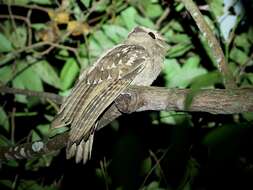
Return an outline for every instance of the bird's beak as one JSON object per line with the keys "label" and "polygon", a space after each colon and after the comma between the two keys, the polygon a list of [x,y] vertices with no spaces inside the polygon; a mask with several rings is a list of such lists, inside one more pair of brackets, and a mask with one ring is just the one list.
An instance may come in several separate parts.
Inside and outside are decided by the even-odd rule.
{"label": "bird's beak", "polygon": [[159,43],[158,41],[159,46],[161,46],[165,51],[166,52],[169,50],[171,46],[170,46],[166,40],[167,39],[162,38],[164,39],[159,39]]}
{"label": "bird's beak", "polygon": [[163,41],[164,47],[166,49],[166,53],[170,48],[171,47],[167,41]]}

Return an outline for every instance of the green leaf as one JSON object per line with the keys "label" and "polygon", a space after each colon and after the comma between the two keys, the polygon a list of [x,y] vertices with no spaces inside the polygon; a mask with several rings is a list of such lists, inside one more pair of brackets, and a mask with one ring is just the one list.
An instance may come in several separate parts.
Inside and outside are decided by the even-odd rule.
{"label": "green leaf", "polygon": [[189,58],[186,62],[183,67],[188,70],[189,69],[194,68],[198,66],[200,62],[200,60],[199,56],[193,56]]}
{"label": "green leaf", "polygon": [[199,58],[195,56],[196,57],[192,56],[194,57],[189,58],[183,66],[181,67],[176,59],[166,59],[165,62],[165,67],[163,71],[165,74],[165,76],[166,86],[171,88],[172,87],[177,87],[184,88],[191,84],[192,80],[196,77],[204,74],[208,72],[203,68],[199,67]]}
{"label": "green leaf", "polygon": [[216,84],[218,83],[222,83],[222,77],[220,73],[221,72],[215,71],[214,72],[210,72],[196,77],[193,79],[191,87],[195,89],[198,88],[203,88],[203,87],[207,88],[212,87]]}
{"label": "green leaf", "polygon": [[31,0],[15,0],[15,5],[24,5],[29,4],[29,1]]}
{"label": "green leaf", "polygon": [[1,134],[0,135],[0,146],[4,146],[2,147],[6,146],[4,147],[9,146],[12,144],[11,141]]}
{"label": "green leaf", "polygon": [[174,58],[179,57],[183,55],[187,52],[193,47],[191,43],[180,43],[176,45],[171,47],[167,53],[167,56],[171,58]]}
{"label": "green leaf", "polygon": [[56,135],[61,134],[69,130],[69,127],[61,127],[57,128],[54,128],[50,131],[49,136],[50,137],[54,137]]}
{"label": "green leaf", "polygon": [[0,50],[1,54],[3,52],[9,52],[13,50],[13,48],[11,43],[1,32],[0,34],[0,43],[1,41],[0,46]]}
{"label": "green leaf", "polygon": [[38,124],[40,125],[36,126],[36,128],[40,133],[43,137],[48,136],[50,131],[50,125],[48,124]]}
{"label": "green leaf", "polygon": [[37,181],[33,180],[20,180],[19,185],[17,189],[18,190],[54,190],[58,189],[52,186],[54,185],[50,186],[43,186],[39,184],[38,183]]}
{"label": "green leaf", "polygon": [[218,83],[222,83],[222,77],[220,73],[221,72],[216,71],[215,72],[211,72],[195,77],[192,81],[191,87],[191,91],[187,94],[185,101],[185,108],[187,109],[189,108],[191,104],[193,99],[202,88],[207,88],[214,87],[214,85]]}
{"label": "green leaf", "polygon": [[31,136],[32,142],[38,141],[42,139],[38,133],[34,130],[32,130],[32,138]]}
{"label": "green leaf", "polygon": [[[15,78],[12,82],[13,87],[17,88],[33,90],[38,91],[43,91],[43,87],[42,82],[39,76],[35,73],[33,68],[31,66],[27,68]],[[27,97],[26,97],[22,95],[15,95],[15,100],[22,103],[27,103],[28,101]],[[22,62],[17,62],[17,71],[21,71],[23,69],[28,65]]]}
{"label": "green leaf", "polygon": [[6,131],[9,132],[10,129],[8,116],[7,115],[2,107],[0,107],[0,125],[3,126]]}
{"label": "green leaf", "polygon": [[137,27],[137,24],[135,20],[136,16],[137,16],[137,12],[135,8],[131,7],[130,7],[126,9],[121,13],[121,17],[124,23],[128,30],[132,30],[136,25]]}
{"label": "green leaf", "polygon": [[81,69],[79,70],[83,70],[87,69],[87,67],[91,64],[92,64],[91,60],[93,59],[90,59],[83,57],[80,59],[81,65]]}
{"label": "green leaf", "polygon": [[72,86],[73,82],[75,81],[77,76],[79,72],[79,68],[77,63],[76,63],[75,59],[71,58],[69,58],[64,65],[64,66],[61,71],[60,75],[61,85],[61,89],[64,90],[65,90]]}
{"label": "green leaf", "polygon": [[246,113],[242,113],[243,118],[249,122],[252,122],[253,120],[253,112],[244,112]]}
{"label": "green leaf", "polygon": [[177,74],[178,73],[179,73],[181,69],[181,68],[177,60],[175,59],[165,59],[164,67],[163,72],[166,75],[164,75],[167,88],[168,87],[173,87],[177,86],[177,81],[172,81],[174,77],[175,78]]}
{"label": "green leaf", "polygon": [[96,175],[99,179],[103,179],[104,176],[103,172],[101,168],[96,168],[95,171]]}
{"label": "green leaf", "polygon": [[64,58],[69,57],[69,52],[65,49],[61,49],[58,53],[59,56],[64,59]]}
{"label": "green leaf", "polygon": [[0,186],[3,187],[5,187],[7,189],[12,189],[13,188],[12,184],[13,186],[13,181],[11,180],[4,179],[0,180],[0,182],[1,185]]}
{"label": "green leaf", "polygon": [[41,60],[43,61],[39,61],[32,66],[33,69],[36,74],[45,82],[50,85],[54,86],[54,87],[59,89],[61,86],[60,78],[58,76],[55,70],[46,60]]}
{"label": "green leaf", "polygon": [[89,44],[90,56],[97,58],[97,57],[101,56],[101,54],[103,51],[103,49],[100,45],[95,39],[92,35],[89,39]]}
{"label": "green leaf", "polygon": [[46,24],[40,23],[35,23],[31,25],[32,28],[36,30],[48,29],[47,28],[48,26]]}
{"label": "green leaf", "polygon": [[204,74],[207,73],[206,69],[199,67],[199,64],[200,60],[198,56],[193,56],[189,58],[183,66],[180,73],[183,80],[181,83],[181,85],[185,86],[185,87],[189,85],[187,84],[190,84],[193,78],[194,79],[196,77]]}
{"label": "green leaf", "polygon": [[155,181],[152,182],[148,185],[147,190],[157,190],[159,187],[159,183]]}
{"label": "green leaf", "polygon": [[242,130],[245,126],[241,124],[240,125],[232,124],[228,124],[221,126],[214,129],[205,136],[202,143],[207,146],[211,147],[216,146],[230,139],[234,138],[239,135]]}
{"label": "green leaf", "polygon": [[[142,7],[145,14],[144,16],[141,16],[138,12],[134,7],[130,7],[126,9],[121,13],[121,17],[120,17],[122,21],[117,24],[122,25],[127,26],[128,30],[131,30],[138,25],[147,27],[151,28],[155,28],[155,24],[153,22],[150,18],[155,18],[161,15],[162,14],[162,10],[160,5],[157,3],[153,1],[141,1],[137,4]],[[116,19],[119,20],[119,18]]]}
{"label": "green leaf", "polygon": [[253,83],[253,73],[246,73],[245,76],[251,83],[252,85]]}
{"label": "green leaf", "polygon": [[104,32],[108,38],[110,38],[113,42],[117,44],[127,37],[128,33],[128,31],[124,28],[120,26],[116,25],[103,25],[102,27]]}
{"label": "green leaf", "polygon": [[11,52],[12,53],[9,53],[3,56],[0,56],[0,65],[7,63],[14,59],[15,59],[15,53]]}
{"label": "green leaf", "polygon": [[2,68],[0,68],[0,77],[1,75],[0,80],[0,84],[2,83],[4,84],[10,80],[12,78],[13,72],[11,68],[11,66],[6,66]]}
{"label": "green leaf", "polygon": [[167,111],[160,111],[160,119],[161,123],[172,125],[175,125],[182,124],[187,118],[188,117],[186,113],[181,112]]}
{"label": "green leaf", "polygon": [[146,3],[147,5],[145,8],[146,11],[144,12],[148,15],[147,16],[153,19],[158,17],[161,16],[161,15],[163,12],[162,8],[160,4]]}
{"label": "green leaf", "polygon": [[178,3],[176,7],[175,6],[175,10],[178,12],[181,12],[182,11],[184,7],[183,3]]}
{"label": "green leaf", "polygon": [[91,0],[81,0],[81,1],[86,8],[90,7],[90,4]]}
{"label": "green leaf", "polygon": [[98,42],[98,45],[99,43],[102,48],[103,46],[103,49],[108,49],[114,46],[116,44],[112,42],[105,34],[105,33],[100,30],[98,31],[97,31],[94,33],[93,34],[94,39]]}
{"label": "green leaf", "polygon": [[208,3],[211,8],[210,10],[212,11],[216,18],[221,16],[223,13],[223,0],[218,0],[212,1],[214,0],[208,0]]}
{"label": "green leaf", "polygon": [[147,175],[148,173],[151,169],[152,165],[152,161],[150,157],[147,157],[147,158],[143,160],[141,167],[141,171],[142,175]]}
{"label": "green leaf", "polygon": [[231,51],[229,57],[234,61],[239,64],[243,64],[248,58],[247,54],[241,50],[237,48],[234,47]]}
{"label": "green leaf", "polygon": [[250,50],[251,44],[248,40],[247,35],[246,33],[241,33],[243,34],[238,35],[235,37],[235,41],[234,41],[236,45],[236,46],[242,48],[245,53],[248,54]]}
{"label": "green leaf", "polygon": [[50,5],[54,2],[51,0],[29,0],[29,1],[37,4],[46,5]]}
{"label": "green leaf", "polygon": [[147,190],[166,190],[163,188],[158,187],[160,186],[159,182],[155,181],[153,181],[144,189]]}
{"label": "green leaf", "polygon": [[17,27],[14,32],[11,33],[11,39],[12,43],[16,49],[22,48],[26,46],[27,36],[27,29],[24,27],[20,27],[22,26],[18,27]]}
{"label": "green leaf", "polygon": [[[28,171],[38,171],[39,169],[47,167],[51,165],[52,161],[54,156],[51,154],[47,154],[36,158],[37,157],[28,160],[25,165],[25,170]],[[53,187],[49,186],[44,186],[44,184],[42,189],[44,190],[48,189],[49,190],[55,189]],[[35,190],[39,187],[34,187],[35,189]],[[25,190],[27,188],[26,186]],[[42,185],[41,183],[40,185]],[[54,184],[53,186],[55,186]]]}
{"label": "green leaf", "polygon": [[[182,190],[191,190],[191,185],[190,181],[187,181],[186,184],[183,185]],[[180,185],[180,187],[181,187],[181,186]]]}
{"label": "green leaf", "polygon": [[101,0],[99,1],[93,1],[92,5],[93,7],[94,5],[95,11],[101,12],[105,11],[108,7],[109,3],[109,0]]}
{"label": "green leaf", "polygon": [[177,33],[181,32],[184,32],[184,30],[181,24],[177,21],[173,19],[173,20],[169,22],[169,26],[172,30],[173,29],[174,32],[179,32]]}
{"label": "green leaf", "polygon": [[248,29],[247,37],[251,44],[252,42],[253,44],[253,27],[250,27],[249,31]]}
{"label": "green leaf", "polygon": [[166,37],[168,38],[169,42],[174,43],[179,43],[186,46],[187,45],[190,43],[191,43],[191,37],[190,39],[189,35],[183,34],[175,33],[171,36]]}
{"label": "green leaf", "polygon": [[149,28],[155,28],[155,25],[154,24],[150,19],[141,17],[142,16],[137,15],[136,17],[136,21],[137,25],[141,25]]}
{"label": "green leaf", "polygon": [[60,90],[59,95],[62,96],[66,97],[67,96],[71,93],[71,89],[67,89],[69,90],[61,91]]}

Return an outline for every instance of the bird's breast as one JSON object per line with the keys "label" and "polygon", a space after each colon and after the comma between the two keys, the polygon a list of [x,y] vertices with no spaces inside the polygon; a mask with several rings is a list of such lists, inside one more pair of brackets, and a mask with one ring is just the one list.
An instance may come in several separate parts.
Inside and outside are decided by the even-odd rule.
{"label": "bird's breast", "polygon": [[149,59],[144,63],[145,65],[144,69],[140,72],[132,82],[131,85],[148,86],[150,86],[158,76],[160,73],[162,69],[162,64],[163,60],[162,58],[159,58],[155,59]]}

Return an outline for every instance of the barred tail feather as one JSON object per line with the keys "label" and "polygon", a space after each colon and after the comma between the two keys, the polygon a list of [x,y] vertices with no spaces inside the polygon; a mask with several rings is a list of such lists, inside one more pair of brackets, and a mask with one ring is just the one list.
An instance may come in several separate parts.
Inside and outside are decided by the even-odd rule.
{"label": "barred tail feather", "polygon": [[[51,126],[55,128],[57,128],[65,126],[70,124],[73,119],[73,114],[79,109],[80,109],[82,98],[87,92],[89,89],[87,85],[82,85],[82,82],[80,82],[76,87],[72,89],[71,95],[66,98],[64,102],[61,106],[59,111],[57,115],[54,119]],[[84,81],[83,84],[85,84]]]}
{"label": "barred tail feather", "polygon": [[75,156],[76,155],[77,145],[76,143],[72,144],[68,143],[66,149],[66,158],[69,159]]}
{"label": "barred tail feather", "polygon": [[86,141],[83,138],[79,144],[75,143],[72,144],[68,143],[66,151],[66,155],[67,159],[69,159],[75,156],[75,161],[76,163],[80,163],[83,159],[83,164],[85,164],[91,157],[93,143],[94,137],[94,133],[92,133]]}

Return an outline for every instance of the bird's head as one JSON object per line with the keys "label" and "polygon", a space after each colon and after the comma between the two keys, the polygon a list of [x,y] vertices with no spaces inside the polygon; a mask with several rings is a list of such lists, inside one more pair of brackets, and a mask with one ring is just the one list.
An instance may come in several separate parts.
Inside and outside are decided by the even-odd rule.
{"label": "bird's head", "polygon": [[169,47],[164,37],[156,31],[153,30],[145,27],[139,26],[137,27],[135,27],[129,34],[127,40],[127,42],[131,44],[135,44],[140,45],[149,50],[150,50],[155,53],[160,53],[163,55],[165,55],[168,50]]}

